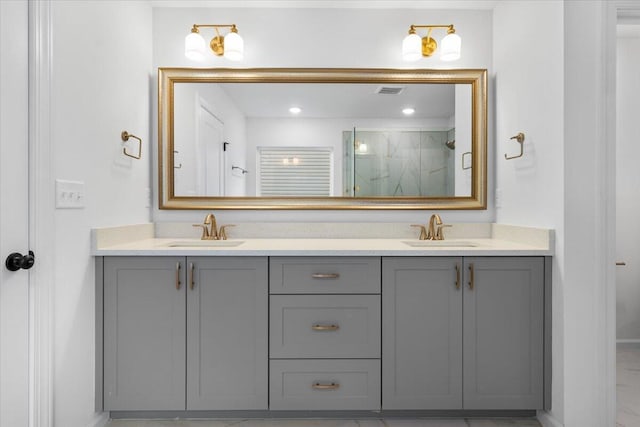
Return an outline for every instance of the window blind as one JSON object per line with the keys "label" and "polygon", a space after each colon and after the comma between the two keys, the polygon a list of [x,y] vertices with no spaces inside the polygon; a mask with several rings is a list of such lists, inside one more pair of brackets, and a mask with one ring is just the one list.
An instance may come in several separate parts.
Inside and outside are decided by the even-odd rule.
{"label": "window blind", "polygon": [[332,196],[333,156],[332,149],[328,147],[258,147],[258,178],[257,187],[259,196]]}

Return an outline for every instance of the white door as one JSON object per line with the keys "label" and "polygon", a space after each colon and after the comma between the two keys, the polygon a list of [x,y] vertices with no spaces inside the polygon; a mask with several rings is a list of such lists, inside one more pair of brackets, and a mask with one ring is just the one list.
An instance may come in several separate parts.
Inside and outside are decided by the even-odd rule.
{"label": "white door", "polygon": [[28,228],[29,218],[28,195],[28,1],[0,1],[0,220],[0,256],[2,264],[0,268],[0,427],[17,427],[28,426],[29,420],[29,272],[22,269],[14,272],[7,270],[5,260],[10,253],[17,252],[24,255],[28,250]]}
{"label": "white door", "polygon": [[198,182],[199,190],[198,195],[215,196],[224,196],[225,192],[225,170],[223,150],[223,142],[224,126],[223,122],[214,115],[211,108],[207,106],[205,101],[200,99],[198,104],[197,115],[197,150],[196,159],[198,174]]}

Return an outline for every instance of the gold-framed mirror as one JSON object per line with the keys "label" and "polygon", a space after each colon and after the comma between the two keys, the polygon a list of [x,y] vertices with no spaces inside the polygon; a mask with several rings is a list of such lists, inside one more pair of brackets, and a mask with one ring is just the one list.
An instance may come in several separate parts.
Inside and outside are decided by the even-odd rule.
{"label": "gold-framed mirror", "polygon": [[158,68],[158,189],[160,209],[486,209],[487,187],[487,73],[485,69],[425,70],[386,69],[220,69]]}

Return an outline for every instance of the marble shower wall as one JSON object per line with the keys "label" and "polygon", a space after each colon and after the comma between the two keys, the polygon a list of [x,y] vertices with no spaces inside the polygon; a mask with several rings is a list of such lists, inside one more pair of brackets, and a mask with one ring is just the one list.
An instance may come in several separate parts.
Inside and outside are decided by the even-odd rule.
{"label": "marble shower wall", "polygon": [[350,181],[354,181],[355,195],[361,197],[392,196],[454,196],[454,151],[446,147],[445,142],[453,137],[453,129],[446,131],[407,131],[391,130],[375,131],[371,130],[361,131],[355,130],[355,149],[348,146],[352,142],[351,132],[344,131],[345,153],[354,153],[352,161],[345,161],[345,196],[349,195]]}

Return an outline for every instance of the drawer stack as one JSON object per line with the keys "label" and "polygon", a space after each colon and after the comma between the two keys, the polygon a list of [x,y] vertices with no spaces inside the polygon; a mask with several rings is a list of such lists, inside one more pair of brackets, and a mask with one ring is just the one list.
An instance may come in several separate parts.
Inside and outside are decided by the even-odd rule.
{"label": "drawer stack", "polygon": [[270,410],[380,410],[381,389],[380,366],[381,340],[380,259],[373,257],[322,257],[314,258],[292,257],[271,257],[270,265]]}

